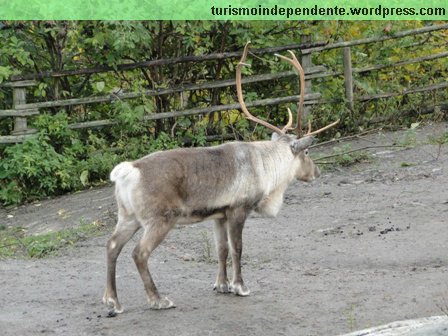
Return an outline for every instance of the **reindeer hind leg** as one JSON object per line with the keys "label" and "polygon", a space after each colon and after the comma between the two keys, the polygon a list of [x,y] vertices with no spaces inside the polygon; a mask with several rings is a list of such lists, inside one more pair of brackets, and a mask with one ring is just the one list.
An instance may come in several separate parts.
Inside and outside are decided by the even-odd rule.
{"label": "reindeer hind leg", "polygon": [[110,313],[120,313],[124,311],[118,300],[116,286],[116,265],[117,259],[121,251],[124,246],[140,228],[140,225],[134,216],[128,214],[124,209],[125,208],[119,206],[118,217],[118,221],[114,232],[107,243],[107,275],[106,286],[103,298],[103,303],[107,305],[111,309]]}
{"label": "reindeer hind leg", "polygon": [[148,260],[151,253],[163,240],[174,225],[175,221],[166,219],[162,217],[160,218],[154,218],[144,222],[144,232],[143,236],[133,251],[133,258],[143,282],[144,286],[151,309],[164,309],[175,308],[174,303],[166,297],[162,298],[159,293],[153,280],[148,268]]}

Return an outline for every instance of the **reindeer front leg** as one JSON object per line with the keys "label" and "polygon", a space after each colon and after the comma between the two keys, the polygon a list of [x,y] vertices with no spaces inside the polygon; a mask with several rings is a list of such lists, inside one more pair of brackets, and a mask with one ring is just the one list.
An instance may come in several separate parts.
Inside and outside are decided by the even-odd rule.
{"label": "reindeer front leg", "polygon": [[227,228],[227,219],[219,219],[215,220],[214,229],[215,237],[215,241],[218,258],[218,272],[216,281],[214,285],[214,289],[219,293],[229,293],[229,282],[227,276],[227,259],[229,250]]}
{"label": "reindeer front leg", "polygon": [[249,288],[244,283],[241,273],[242,238],[242,233],[245,221],[249,213],[249,211],[243,207],[234,209],[230,209],[226,212],[227,222],[227,227],[232,260],[233,274],[232,282],[230,288],[233,293],[240,296],[248,296],[250,292]]}

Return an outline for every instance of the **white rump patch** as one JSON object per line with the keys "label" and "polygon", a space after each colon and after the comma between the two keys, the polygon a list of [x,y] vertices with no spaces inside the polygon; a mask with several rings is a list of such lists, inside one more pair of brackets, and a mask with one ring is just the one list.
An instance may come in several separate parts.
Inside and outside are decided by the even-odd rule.
{"label": "white rump patch", "polygon": [[126,161],[121,163],[114,167],[110,174],[110,180],[114,182],[115,182],[119,179],[122,179],[126,177],[130,174],[133,173],[137,173],[138,175],[138,169],[137,169],[133,166],[131,162]]}
{"label": "white rump patch", "polygon": [[116,196],[120,198],[124,207],[130,212],[133,212],[132,202],[132,198],[134,194],[134,188],[138,185],[140,178],[140,170],[134,167],[131,162],[122,162],[115,167],[110,174],[110,179],[116,183]]}

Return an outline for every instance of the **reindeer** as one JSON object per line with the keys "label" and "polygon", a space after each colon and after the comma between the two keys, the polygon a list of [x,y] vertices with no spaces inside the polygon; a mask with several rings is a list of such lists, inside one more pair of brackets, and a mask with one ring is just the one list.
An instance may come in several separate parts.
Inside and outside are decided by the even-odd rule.
{"label": "reindeer", "polygon": [[[135,161],[119,163],[111,172],[110,179],[115,182],[115,195],[118,208],[118,219],[115,230],[107,243],[107,279],[103,302],[111,309],[110,313],[120,313],[124,310],[118,300],[116,286],[116,261],[123,247],[139,229],[143,229],[143,236],[134,249],[132,255],[144,285],[151,309],[166,309],[175,307],[174,303],[166,297],[161,297],[148,269],[148,260],[151,253],[164,239],[174,225],[194,223],[213,219],[218,262],[218,272],[214,288],[219,293],[233,293],[240,296],[247,296],[250,292],[241,275],[242,233],[245,221],[252,211],[271,217],[276,216],[281,207],[285,190],[293,180],[312,181],[320,175],[320,171],[308,155],[308,147],[312,144],[314,135],[334,125],[334,123],[314,132],[309,127],[307,135],[301,138],[301,111],[304,101],[304,72],[293,52],[289,51],[293,58],[276,55],[296,68],[300,76],[301,91],[296,130],[300,137],[286,135],[287,131],[292,129],[292,113],[288,107],[289,121],[285,127],[279,128],[255,117],[249,112],[244,102],[241,84],[241,71],[248,53],[248,41],[236,70],[236,82],[238,101],[246,118],[273,130],[271,141],[241,142],[232,142],[213,147],[177,149],[153,153]],[[232,282],[228,281],[226,265],[229,249],[232,259],[233,273]]]}

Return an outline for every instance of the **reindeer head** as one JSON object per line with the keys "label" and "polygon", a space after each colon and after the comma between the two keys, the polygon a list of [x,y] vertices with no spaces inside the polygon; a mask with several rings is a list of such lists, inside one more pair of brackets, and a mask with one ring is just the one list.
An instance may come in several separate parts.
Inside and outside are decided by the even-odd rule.
{"label": "reindeer head", "polygon": [[315,165],[311,158],[310,158],[308,154],[309,150],[308,149],[314,141],[314,137],[311,136],[307,137],[303,137],[298,139],[292,135],[280,135],[277,133],[273,133],[271,140],[281,142],[287,144],[293,156],[291,167],[295,170],[294,175],[295,178],[302,181],[309,182],[320,176],[320,171],[317,165]]}
{"label": "reindeer head", "polygon": [[[288,123],[281,129],[271,124],[252,115],[248,110],[244,101],[241,82],[241,67],[247,65],[245,63],[247,56],[250,42],[247,42],[244,49],[241,59],[236,68],[236,83],[238,100],[242,111],[247,119],[260,124],[274,131],[272,137],[272,141],[281,141],[287,143],[294,157],[295,177],[300,180],[305,181],[310,181],[320,176],[320,171],[308,155],[308,149],[313,142],[315,135],[337,124],[339,120],[313,132],[311,130],[311,122],[308,123],[308,132],[302,137],[302,114],[304,102],[305,81],[303,69],[293,52],[289,50],[291,58],[276,54],[275,55],[281,59],[286,61],[292,65],[298,72],[300,80],[300,100],[297,109],[297,122],[296,127],[292,127],[293,120],[292,111],[288,108]],[[297,136],[286,135],[287,130],[294,130]]]}

